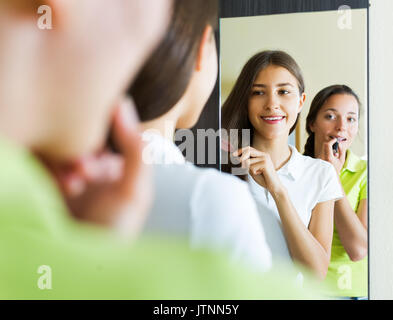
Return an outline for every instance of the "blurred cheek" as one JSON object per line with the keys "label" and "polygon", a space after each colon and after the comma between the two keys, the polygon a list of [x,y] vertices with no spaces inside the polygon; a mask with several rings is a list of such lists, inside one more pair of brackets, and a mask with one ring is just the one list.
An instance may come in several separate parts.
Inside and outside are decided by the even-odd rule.
{"label": "blurred cheek", "polygon": [[324,142],[329,139],[327,138],[332,132],[334,128],[334,125],[331,123],[322,119],[318,119],[315,123],[314,129],[317,140]]}
{"label": "blurred cheek", "polygon": [[358,127],[359,126],[355,125],[349,130],[348,129],[349,134],[347,135],[350,137],[348,137],[350,141],[351,144],[352,142],[356,137],[358,133]]}
{"label": "blurred cheek", "polygon": [[106,109],[96,110],[87,113],[79,114],[77,118],[72,114],[67,114],[59,115],[64,120],[60,123],[57,123],[57,128],[52,129],[52,139],[48,152],[51,156],[56,158],[73,159],[89,154],[93,153],[101,149],[104,145],[109,129],[110,122],[111,108]]}
{"label": "blurred cheek", "polygon": [[250,118],[257,117],[259,116],[257,114],[260,110],[260,105],[262,104],[261,99],[262,98],[256,97],[250,97],[248,103],[248,113]]}

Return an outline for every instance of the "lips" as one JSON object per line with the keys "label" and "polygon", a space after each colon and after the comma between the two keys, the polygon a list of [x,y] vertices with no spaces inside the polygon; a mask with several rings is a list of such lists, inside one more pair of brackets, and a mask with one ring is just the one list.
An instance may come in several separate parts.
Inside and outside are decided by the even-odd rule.
{"label": "lips", "polygon": [[337,139],[337,140],[339,143],[342,142],[346,141],[347,139],[343,137],[337,136],[330,136],[331,139]]}
{"label": "lips", "polygon": [[270,124],[275,124],[280,122],[285,119],[285,116],[261,116],[262,120]]}

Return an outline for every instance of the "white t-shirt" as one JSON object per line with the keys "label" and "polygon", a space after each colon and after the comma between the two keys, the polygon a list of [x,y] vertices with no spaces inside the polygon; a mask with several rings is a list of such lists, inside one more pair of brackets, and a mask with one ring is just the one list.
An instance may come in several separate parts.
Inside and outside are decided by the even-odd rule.
{"label": "white t-shirt", "polygon": [[[302,222],[308,227],[314,207],[319,203],[331,200],[336,200],[343,197],[338,177],[333,166],[328,162],[302,155],[297,151],[295,147],[290,146],[292,153],[288,162],[281,168],[277,172],[280,180],[286,188],[290,198]],[[270,193],[253,179],[251,175],[247,175],[251,191],[256,201],[260,217],[265,231],[266,239],[273,255],[273,261],[287,262],[292,261],[282,228],[281,221],[275,202]]]}
{"label": "white t-shirt", "polygon": [[146,223],[145,233],[166,234],[184,236],[189,239],[192,248],[205,248],[227,252],[233,261],[240,261],[263,271],[270,269],[272,263],[271,252],[266,242],[263,228],[260,222],[255,202],[246,183],[228,174],[224,174],[214,169],[199,168],[186,161],[176,145],[157,134],[153,134],[150,129],[143,134],[143,139],[147,144],[143,153],[144,160],[154,166],[155,201]]}

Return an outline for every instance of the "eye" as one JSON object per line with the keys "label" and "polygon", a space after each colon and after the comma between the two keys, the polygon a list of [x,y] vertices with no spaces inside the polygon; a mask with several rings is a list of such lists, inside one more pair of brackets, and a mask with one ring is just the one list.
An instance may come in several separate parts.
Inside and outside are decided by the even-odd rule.
{"label": "eye", "polygon": [[282,95],[286,95],[290,93],[288,90],[282,89],[280,91],[279,89],[279,94]]}
{"label": "eye", "polygon": [[357,121],[357,119],[353,117],[349,117],[351,118],[348,118],[348,122],[353,123]]}
{"label": "eye", "polygon": [[330,120],[334,120],[335,118],[336,117],[332,114],[326,114],[325,117],[325,119]]}
{"label": "eye", "polygon": [[262,95],[265,93],[263,91],[259,90],[253,90],[251,94],[253,96],[257,96]]}

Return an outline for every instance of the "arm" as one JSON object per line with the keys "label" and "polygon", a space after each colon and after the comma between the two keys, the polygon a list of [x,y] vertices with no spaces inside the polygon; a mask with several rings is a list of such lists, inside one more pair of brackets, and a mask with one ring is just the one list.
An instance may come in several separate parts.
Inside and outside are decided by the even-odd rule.
{"label": "arm", "polygon": [[300,219],[286,191],[272,195],[276,203],[282,223],[283,228],[287,241],[289,250],[293,259],[310,268],[315,273],[317,277],[323,280],[326,276],[330,259],[332,237],[333,231],[333,215],[334,201],[328,201],[317,204],[313,210],[311,219],[308,230]]}
{"label": "arm", "polygon": [[[362,260],[367,254],[367,199],[360,200],[358,210],[358,214],[353,210],[346,196],[336,202],[334,212],[334,219],[337,231],[339,235],[342,244],[351,260],[356,261]],[[332,149],[332,143],[336,140],[332,138],[332,140],[324,144],[321,153],[316,157],[329,162],[334,166],[338,177],[346,159],[346,150],[343,150],[341,145],[339,144],[338,154],[334,155]]]}
{"label": "arm", "polygon": [[353,211],[347,198],[345,197],[336,202],[334,213],[335,224],[342,244],[352,261],[358,261],[364,258],[367,254],[367,199],[363,199],[360,201],[357,214]]}

